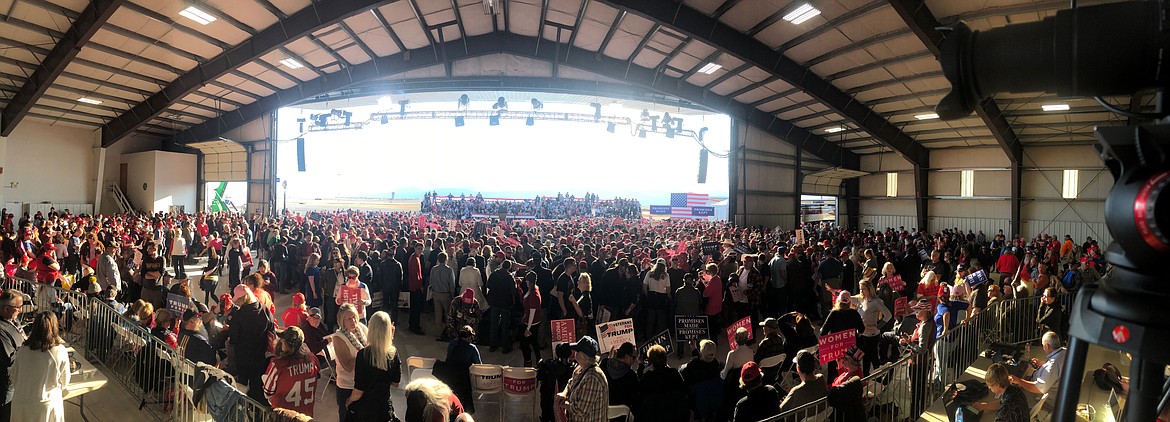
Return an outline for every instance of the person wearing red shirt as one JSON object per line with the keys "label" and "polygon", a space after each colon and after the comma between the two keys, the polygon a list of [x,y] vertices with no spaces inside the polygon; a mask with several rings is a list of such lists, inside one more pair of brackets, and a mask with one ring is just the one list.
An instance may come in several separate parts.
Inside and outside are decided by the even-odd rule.
{"label": "person wearing red shirt", "polygon": [[722,281],[719,276],[719,272],[718,265],[714,263],[709,263],[700,277],[704,280],[703,297],[706,299],[705,312],[708,318],[709,338],[718,344],[718,332],[721,326],[719,323],[719,316],[722,311],[723,289]]}
{"label": "person wearing red shirt", "polygon": [[413,333],[419,335],[425,335],[421,327],[420,322],[422,306],[425,301],[425,292],[423,284],[422,263],[421,258],[422,250],[422,246],[416,243],[414,247],[414,251],[407,261],[407,286],[410,293],[410,307],[409,330]]}
{"label": "person wearing red shirt", "polygon": [[300,328],[294,326],[277,333],[278,340],[275,350],[275,357],[271,360],[263,378],[263,390],[272,407],[292,410],[312,417],[315,403],[319,365],[316,359],[304,345],[304,336]]}
{"label": "person wearing red shirt", "polygon": [[540,360],[540,350],[537,344],[538,328],[542,321],[541,302],[540,292],[535,283],[538,277],[537,273],[529,271],[524,276],[524,281],[518,284],[517,291],[522,300],[523,312],[521,319],[521,324],[524,328],[519,344],[524,360],[524,367],[533,367],[534,360]]}
{"label": "person wearing red shirt", "polygon": [[1016,273],[1020,264],[1020,260],[1014,255],[1018,248],[1012,247],[1011,249],[1004,252],[999,258],[996,263],[996,268],[999,273],[1001,287],[1003,284],[1005,279],[1010,280]]}
{"label": "person wearing red shirt", "polygon": [[285,328],[294,327],[298,327],[308,318],[307,308],[305,302],[305,297],[303,293],[297,293],[292,296],[292,305],[282,313],[281,320]]}

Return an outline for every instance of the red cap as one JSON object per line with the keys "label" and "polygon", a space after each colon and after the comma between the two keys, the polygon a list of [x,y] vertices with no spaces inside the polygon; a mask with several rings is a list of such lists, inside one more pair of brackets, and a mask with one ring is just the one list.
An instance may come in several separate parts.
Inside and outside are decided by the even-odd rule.
{"label": "red cap", "polygon": [[473,290],[470,288],[468,288],[463,291],[462,296],[462,301],[466,304],[470,304],[474,303],[475,299]]}
{"label": "red cap", "polygon": [[292,303],[295,305],[301,305],[305,303],[305,295],[302,293],[297,293],[292,296]]}
{"label": "red cap", "polygon": [[742,366],[741,373],[741,380],[746,383],[749,383],[758,380],[762,375],[761,369],[757,363],[753,361],[749,361]]}

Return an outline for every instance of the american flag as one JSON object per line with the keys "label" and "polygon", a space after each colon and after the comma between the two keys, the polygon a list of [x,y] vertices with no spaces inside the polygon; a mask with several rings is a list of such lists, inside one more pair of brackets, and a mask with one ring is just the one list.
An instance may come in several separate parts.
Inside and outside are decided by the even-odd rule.
{"label": "american flag", "polygon": [[691,207],[671,207],[671,218],[697,218],[693,216],[693,211]]}
{"label": "american flag", "polygon": [[681,207],[704,206],[709,202],[709,194],[689,193],[671,193],[670,198],[670,207]]}

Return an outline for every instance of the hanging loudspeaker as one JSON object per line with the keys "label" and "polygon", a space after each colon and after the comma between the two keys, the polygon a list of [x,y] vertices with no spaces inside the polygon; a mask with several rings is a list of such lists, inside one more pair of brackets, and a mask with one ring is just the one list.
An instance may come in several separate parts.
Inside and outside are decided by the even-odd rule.
{"label": "hanging loudspeaker", "polygon": [[296,142],[297,146],[297,154],[298,172],[306,172],[305,157],[305,150],[304,138],[297,138]]}

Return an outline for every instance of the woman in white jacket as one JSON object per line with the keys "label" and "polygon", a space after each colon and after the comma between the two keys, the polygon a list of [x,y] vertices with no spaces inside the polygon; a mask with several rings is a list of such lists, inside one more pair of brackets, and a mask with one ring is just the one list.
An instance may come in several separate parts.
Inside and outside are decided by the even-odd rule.
{"label": "woman in white jacket", "polygon": [[70,361],[67,350],[59,336],[57,317],[50,311],[42,311],[35,316],[29,330],[29,337],[16,355],[11,371],[14,390],[12,405],[12,421],[47,422],[65,420],[63,404],[64,389],[70,380]]}

